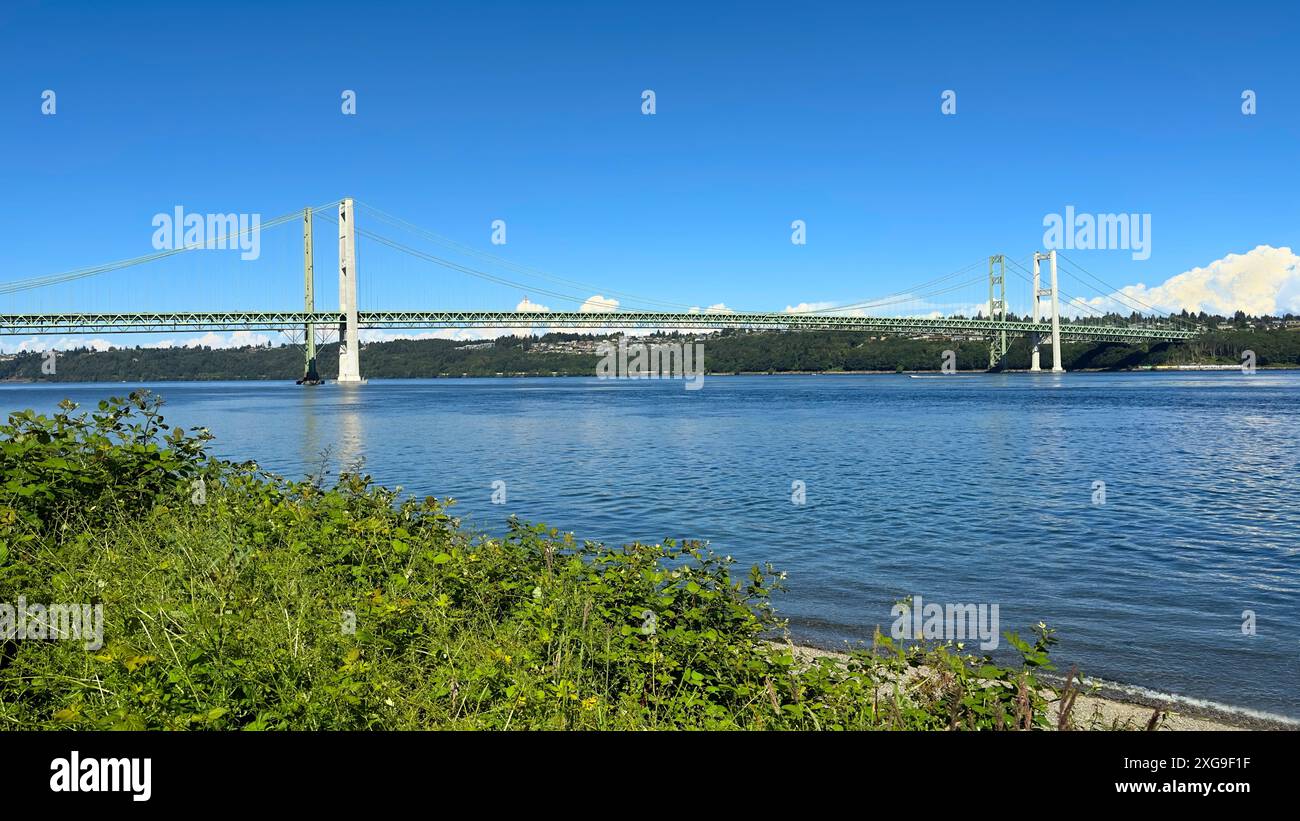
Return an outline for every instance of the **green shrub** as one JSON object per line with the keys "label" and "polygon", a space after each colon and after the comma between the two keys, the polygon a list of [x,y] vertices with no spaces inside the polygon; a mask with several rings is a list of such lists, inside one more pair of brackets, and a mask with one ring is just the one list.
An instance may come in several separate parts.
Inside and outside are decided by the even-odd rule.
{"label": "green shrub", "polygon": [[221,462],[205,454],[206,430],[191,434],[165,425],[157,398],[138,393],[101,403],[91,416],[65,402],[53,418],[18,412],[0,430],[0,601],[101,603],[104,615],[104,646],[88,650],[81,641],[12,640],[0,646],[0,726],[14,728],[418,729],[422,728],[655,729],[918,729],[1047,727],[1050,692],[1036,677],[1054,637],[1040,624],[1034,644],[1008,637],[1024,658],[1019,668],[1003,668],[945,645],[900,647],[879,635],[873,649],[813,660],[771,641],[785,629],[769,602],[782,578],[769,566],[737,574],[732,561],[695,542],[606,546],[516,521],[500,540],[470,533],[449,513],[450,501],[408,499],[357,474],[343,474],[333,487],[269,475],[254,464]]}

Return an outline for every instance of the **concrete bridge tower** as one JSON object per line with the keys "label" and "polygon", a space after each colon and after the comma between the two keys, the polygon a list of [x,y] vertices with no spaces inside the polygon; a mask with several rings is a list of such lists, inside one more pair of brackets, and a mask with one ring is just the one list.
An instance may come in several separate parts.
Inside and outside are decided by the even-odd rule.
{"label": "concrete bridge tower", "polygon": [[361,377],[359,358],[358,310],[357,303],[355,223],[354,202],[350,197],[340,201],[338,214],[339,236],[339,294],[341,318],[339,332],[339,368],[337,382],[358,384],[364,381]]}
{"label": "concrete bridge tower", "polygon": [[[1057,251],[1053,249],[1047,253],[1035,252],[1033,260],[1033,278],[1032,319],[1036,323],[1042,319],[1041,298],[1049,295],[1052,321],[1051,326],[1051,341],[1053,352],[1052,373],[1063,373],[1060,331]],[[1031,334],[1031,372],[1041,372],[1040,357],[1041,334]],[[1046,289],[1041,288],[1040,271],[1041,260],[1050,260],[1050,288]]]}

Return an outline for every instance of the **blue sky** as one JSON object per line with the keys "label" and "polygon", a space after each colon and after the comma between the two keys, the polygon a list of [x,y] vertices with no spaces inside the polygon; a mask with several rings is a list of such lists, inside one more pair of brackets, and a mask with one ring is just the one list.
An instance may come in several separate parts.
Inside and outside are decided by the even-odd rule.
{"label": "blue sky", "polygon": [[[1146,297],[1175,308],[1205,296],[1259,305],[1264,291],[1300,301],[1295,264],[1300,107],[1295,49],[1300,18],[1285,2],[1156,8],[1153,4],[785,3],[409,3],[375,7],[353,3],[106,4],[13,0],[1,9],[0,172],[5,182],[5,282],[149,253],[155,214],[173,211],[279,214],[348,195],[485,252],[598,287],[557,288],[582,299],[611,289],[688,306],[767,310],[888,295],[1002,252],[1019,258],[1042,246],[1044,215],[1064,211],[1150,214],[1150,258],[1115,250],[1066,252],[1109,285],[1146,286]],[[297,308],[301,301],[301,249],[295,226],[265,231],[260,260],[246,265],[235,252],[213,251],[0,299],[0,311]],[[477,281],[361,240],[361,308],[514,308],[524,296],[555,309],[575,308],[559,298]],[[333,226],[317,224],[319,305],[333,307]],[[366,218],[358,224],[433,253],[449,252]],[[977,283],[936,300],[970,303],[988,289]],[[494,219],[507,221],[507,245],[489,243]],[[340,112],[344,88],[358,95],[355,117]],[[792,245],[790,223],[807,224],[807,245]],[[1208,272],[1159,291],[1167,279],[1199,268]],[[956,115],[941,113],[941,93],[956,91]],[[57,92],[55,115],[40,112],[45,89]],[[641,114],[644,89],[656,93],[656,114]],[[1256,93],[1257,114],[1241,113],[1245,89]]]}

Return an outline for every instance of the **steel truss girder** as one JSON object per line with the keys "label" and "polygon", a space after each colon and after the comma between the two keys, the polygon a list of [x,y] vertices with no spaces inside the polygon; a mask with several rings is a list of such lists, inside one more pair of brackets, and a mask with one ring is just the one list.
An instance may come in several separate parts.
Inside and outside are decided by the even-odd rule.
{"label": "steel truss girder", "polygon": [[[568,312],[458,311],[361,311],[357,320],[361,329],[416,329],[473,327],[496,328],[625,328],[819,330],[845,330],[910,335],[972,335],[986,338],[1001,331],[1011,335],[1050,334],[1051,323],[1008,319],[876,317],[770,313]],[[299,330],[307,324],[341,325],[342,315],[328,312],[178,312],[174,313],[16,314],[0,316],[0,335],[120,333],[145,333],[234,330]],[[1059,328],[1064,339],[1125,342],[1191,339],[1196,331],[1152,326],[1106,326],[1065,322]]]}

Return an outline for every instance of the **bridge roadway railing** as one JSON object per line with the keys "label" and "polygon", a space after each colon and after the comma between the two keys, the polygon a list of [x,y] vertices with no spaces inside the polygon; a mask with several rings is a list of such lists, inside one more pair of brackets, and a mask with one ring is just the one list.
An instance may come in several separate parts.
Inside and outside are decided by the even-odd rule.
{"label": "bridge roadway railing", "polygon": [[[478,327],[510,329],[546,326],[550,328],[633,328],[795,330],[804,329],[870,331],[885,334],[987,335],[1002,331],[1015,335],[1038,334],[1050,337],[1050,323],[1007,319],[883,317],[778,313],[570,312],[459,311],[362,311],[357,315],[360,329],[417,329]],[[256,312],[0,314],[0,335],[138,333],[239,330],[302,330],[308,322],[321,326],[339,325],[341,314],[330,312]],[[1111,326],[1064,322],[1060,329],[1062,339],[1124,342],[1189,339],[1196,335],[1196,330],[1156,326]]]}

